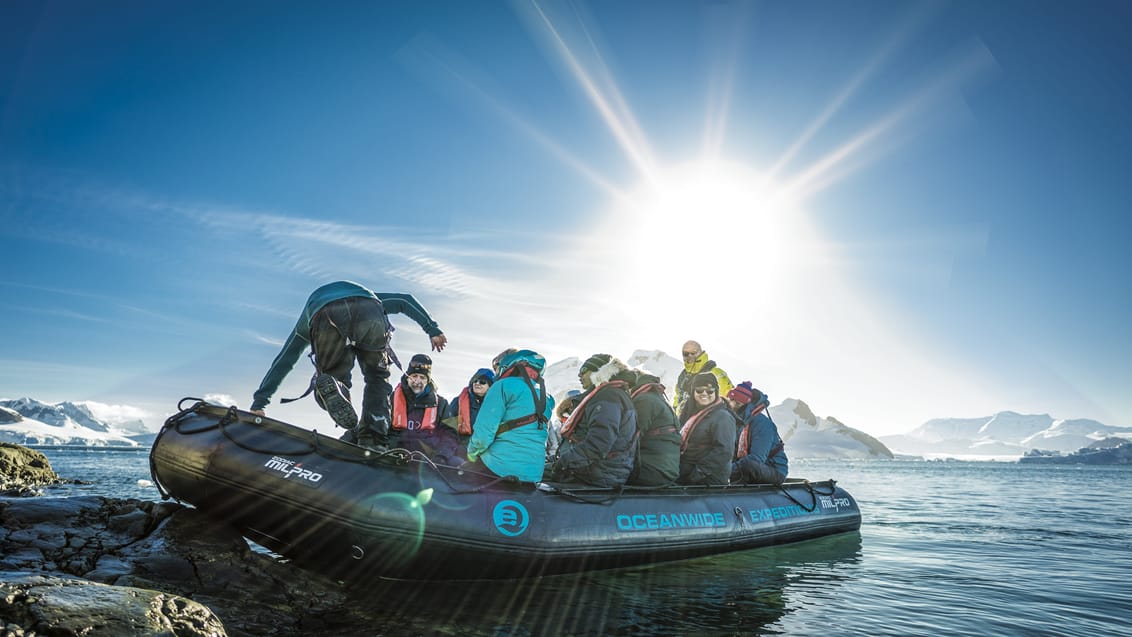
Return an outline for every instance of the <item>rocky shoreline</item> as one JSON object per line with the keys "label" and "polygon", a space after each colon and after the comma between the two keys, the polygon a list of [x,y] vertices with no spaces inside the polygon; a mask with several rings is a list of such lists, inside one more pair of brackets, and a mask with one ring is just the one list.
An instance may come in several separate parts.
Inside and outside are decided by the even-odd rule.
{"label": "rocky shoreline", "polygon": [[0,457],[0,637],[141,635],[210,636],[292,636],[316,634],[373,634],[373,618],[360,613],[342,584],[304,571],[251,548],[237,530],[197,510],[177,504],[89,496],[58,498],[37,497],[42,486],[62,482],[41,453],[17,445],[1,444]]}

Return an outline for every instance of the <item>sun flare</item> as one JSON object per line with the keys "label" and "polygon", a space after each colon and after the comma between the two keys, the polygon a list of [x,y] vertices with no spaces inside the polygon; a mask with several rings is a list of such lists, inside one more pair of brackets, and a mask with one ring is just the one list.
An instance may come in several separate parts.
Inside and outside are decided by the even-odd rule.
{"label": "sun flare", "polygon": [[[800,285],[808,246],[814,246],[813,235],[802,210],[777,185],[752,168],[741,163],[718,160],[701,160],[659,168],[648,182],[641,183],[611,205],[612,213],[605,216],[609,227],[602,234],[615,244],[616,280],[609,282],[610,294],[624,303],[626,311],[666,317],[655,309],[658,302],[676,301],[682,309],[694,307],[695,303],[716,304],[717,310],[742,299],[745,293],[774,294]],[[648,325],[657,331],[674,329],[659,317]],[[687,322],[683,309],[671,320]]]}
{"label": "sun flare", "polygon": [[622,217],[629,219],[634,228],[632,245],[628,246],[634,269],[654,264],[658,256],[666,260],[670,273],[666,286],[673,293],[694,288],[720,290],[729,278],[739,274],[750,279],[781,278],[790,265],[786,255],[804,225],[800,210],[772,183],[752,169],[741,164],[718,161],[699,161],[672,167],[660,173],[655,181],[640,186],[629,196]]}

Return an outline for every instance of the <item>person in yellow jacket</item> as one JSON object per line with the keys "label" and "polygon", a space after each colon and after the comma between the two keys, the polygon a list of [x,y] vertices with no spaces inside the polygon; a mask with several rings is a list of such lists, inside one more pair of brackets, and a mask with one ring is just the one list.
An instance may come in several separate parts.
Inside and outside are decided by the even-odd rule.
{"label": "person in yellow jacket", "polygon": [[734,386],[725,371],[718,367],[714,361],[709,359],[707,354],[698,342],[689,339],[682,347],[682,355],[684,368],[679,375],[674,391],[673,404],[674,411],[680,416],[682,407],[688,404],[687,402],[691,396],[691,381],[699,372],[710,372],[716,376],[719,384],[719,396],[726,396]]}

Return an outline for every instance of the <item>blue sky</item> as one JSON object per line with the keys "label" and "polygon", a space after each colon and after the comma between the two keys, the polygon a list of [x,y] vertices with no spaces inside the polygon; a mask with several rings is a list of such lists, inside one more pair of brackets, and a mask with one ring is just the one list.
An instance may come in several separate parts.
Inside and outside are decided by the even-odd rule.
{"label": "blue sky", "polygon": [[[337,278],[416,295],[448,334],[451,348],[435,357],[441,392],[452,395],[502,347],[531,346],[552,361],[606,351],[625,358],[636,348],[677,354],[685,339],[698,339],[735,381],[750,379],[774,400],[803,399],[817,412],[876,435],[905,432],[934,417],[976,417],[1008,410],[1132,426],[1131,256],[1132,158],[1132,5],[1121,1],[1001,1],[991,2],[338,2],[7,2],[0,12],[0,396],[95,401],[143,412],[154,426],[185,396],[222,395],[245,407],[311,289]],[[428,345],[416,325],[396,318],[395,346],[404,359]],[[326,423],[309,400],[268,411],[310,427]],[[301,393],[310,372],[303,360],[276,397]]]}

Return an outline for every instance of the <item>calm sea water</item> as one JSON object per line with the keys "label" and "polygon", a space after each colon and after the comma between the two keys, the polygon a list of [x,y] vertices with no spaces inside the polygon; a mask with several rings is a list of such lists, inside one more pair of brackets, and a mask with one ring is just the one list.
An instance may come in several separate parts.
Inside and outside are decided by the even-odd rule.
{"label": "calm sea water", "polygon": [[[1132,505],[1123,501],[1132,491],[1132,467],[1029,466],[1003,462],[803,461],[792,463],[792,475],[814,479],[834,478],[858,500],[863,512],[862,531],[790,545],[645,568],[544,578],[534,581],[425,583],[383,582],[368,593],[375,610],[372,634],[395,635],[774,635],[1132,635]],[[159,500],[159,494],[149,481],[148,456],[140,451],[44,450],[58,473],[94,483],[50,490],[49,495],[89,494]]]}

